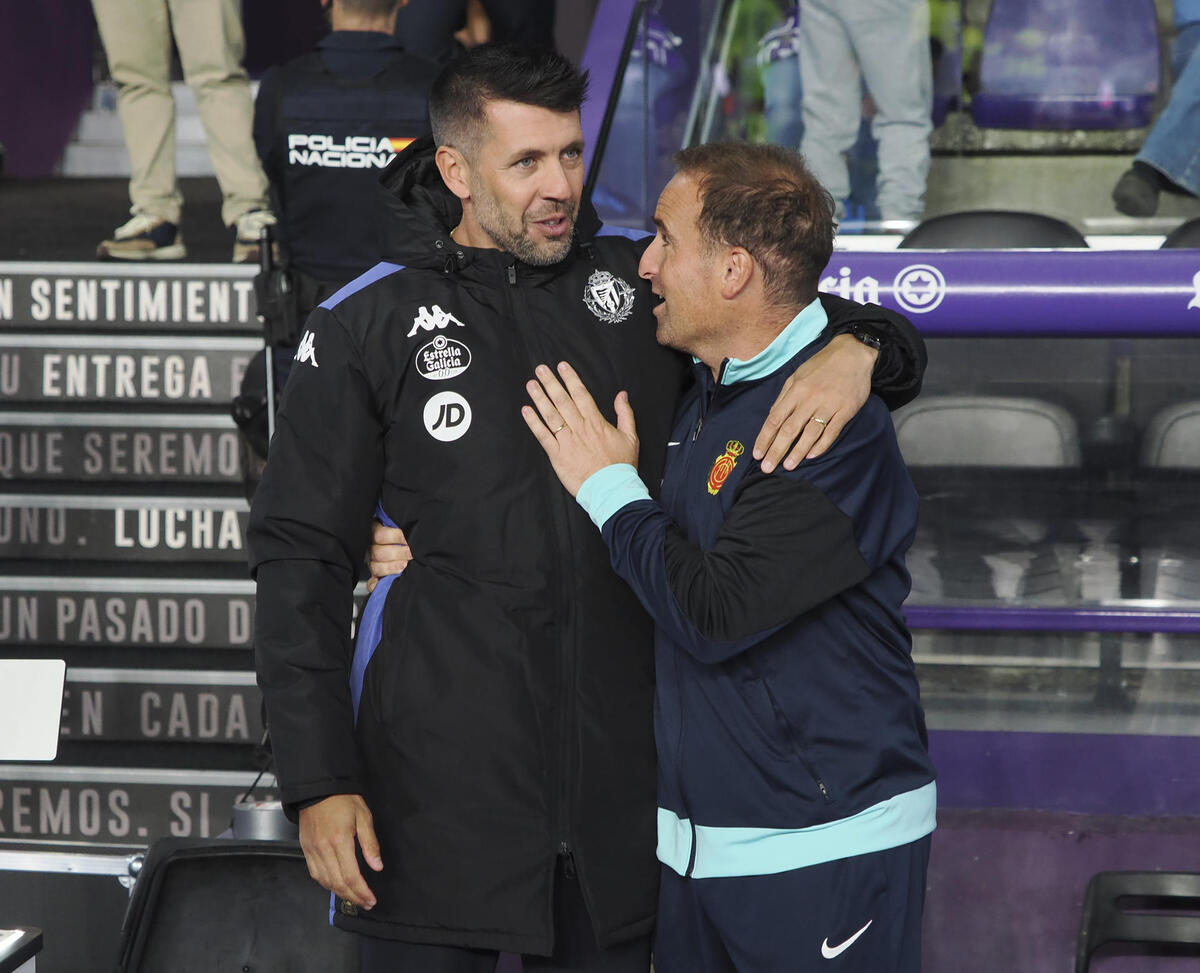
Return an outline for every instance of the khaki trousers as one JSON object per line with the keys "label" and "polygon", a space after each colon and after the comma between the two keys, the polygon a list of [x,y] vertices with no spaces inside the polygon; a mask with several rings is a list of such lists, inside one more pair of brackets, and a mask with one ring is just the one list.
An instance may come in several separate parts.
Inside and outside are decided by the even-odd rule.
{"label": "khaki trousers", "polygon": [[252,138],[253,105],[247,75],[241,64],[245,48],[239,0],[91,0],[112,76],[118,87],[118,110],[131,160],[131,211],[179,224],[182,200],[175,174],[174,103],[170,87],[171,39],[173,34],[187,83],[194,91],[213,166],[223,195],[222,220],[231,227],[244,212],[267,207],[268,183],[259,163]]}

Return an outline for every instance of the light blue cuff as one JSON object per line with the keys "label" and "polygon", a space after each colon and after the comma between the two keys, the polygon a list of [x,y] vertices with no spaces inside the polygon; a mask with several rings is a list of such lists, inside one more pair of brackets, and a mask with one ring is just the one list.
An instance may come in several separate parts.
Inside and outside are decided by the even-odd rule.
{"label": "light blue cuff", "polygon": [[651,498],[649,492],[633,465],[622,463],[605,466],[587,478],[578,491],[576,499],[598,528],[602,529],[606,521],[621,508],[630,503]]}

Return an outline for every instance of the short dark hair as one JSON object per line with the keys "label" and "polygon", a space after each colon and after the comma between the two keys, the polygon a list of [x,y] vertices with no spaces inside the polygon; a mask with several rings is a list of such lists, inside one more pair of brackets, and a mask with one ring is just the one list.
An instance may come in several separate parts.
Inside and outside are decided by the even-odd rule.
{"label": "short dark hair", "polygon": [[774,305],[804,306],[816,298],[820,274],[832,256],[834,228],[834,200],[812,174],[800,153],[779,146],[729,142],[708,144],[682,149],[673,158],[679,173],[696,178],[702,206],[698,224],[701,236],[710,248],[739,245],[748,251],[762,269],[765,298]]}
{"label": "short dark hair", "polygon": [[482,140],[487,121],[487,103],[505,100],[562,113],[578,111],[587,95],[588,76],[557,52],[505,44],[485,44],[467,50],[449,63],[435,79],[430,94],[428,108],[435,141],[439,145],[453,146],[472,159]]}

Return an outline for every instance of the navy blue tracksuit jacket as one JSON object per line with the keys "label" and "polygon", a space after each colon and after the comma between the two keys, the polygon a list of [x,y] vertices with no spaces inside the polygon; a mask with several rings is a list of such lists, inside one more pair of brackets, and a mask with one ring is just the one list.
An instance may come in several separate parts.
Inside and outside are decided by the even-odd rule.
{"label": "navy blue tracksuit jacket", "polygon": [[588,479],[577,498],[601,528],[617,572],[628,581],[656,622],[656,740],[658,755],[658,856],[681,876],[709,877],[774,873],[910,843],[933,831],[936,799],[925,725],[902,607],[911,583],[903,558],[916,530],[918,497],[907,473],[886,406],[873,395],[828,452],[789,471],[764,475],[750,453],[756,434],[787,376],[818,349],[827,314],[815,300],[761,353],[747,362],[726,360],[716,381],[707,366],[697,365],[697,382],[680,407],[669,446],[660,502],[653,501],[631,466],[611,465]]}

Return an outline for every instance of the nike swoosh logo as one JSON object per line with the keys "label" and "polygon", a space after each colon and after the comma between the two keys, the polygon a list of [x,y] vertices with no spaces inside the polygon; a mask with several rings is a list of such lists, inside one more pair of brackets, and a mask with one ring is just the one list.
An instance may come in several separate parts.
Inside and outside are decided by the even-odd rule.
{"label": "nike swoosh logo", "polygon": [[672,447],[677,446],[681,444],[681,442],[677,441],[669,441],[667,444],[668,447]]}
{"label": "nike swoosh logo", "polygon": [[821,953],[824,958],[828,960],[834,959],[841,954],[851,946],[867,931],[873,920],[869,920],[864,926],[847,939],[836,946],[830,946],[827,938],[822,941],[821,948]]}

